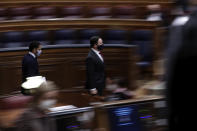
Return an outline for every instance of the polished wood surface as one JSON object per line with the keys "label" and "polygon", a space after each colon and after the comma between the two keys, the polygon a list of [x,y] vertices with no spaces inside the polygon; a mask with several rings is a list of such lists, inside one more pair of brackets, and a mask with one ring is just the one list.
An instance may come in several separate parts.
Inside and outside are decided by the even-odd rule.
{"label": "polished wood surface", "polygon": [[95,19],[90,19],[82,18],[80,19],[68,19],[70,20],[62,19],[57,19],[37,20],[28,20],[4,21],[0,21],[0,32],[13,31],[19,31],[26,30],[24,31],[31,30],[52,30],[70,28],[78,29],[83,28],[90,28],[109,29],[126,29],[124,30],[131,29],[151,29],[153,30],[160,26],[161,22],[155,21],[150,21],[134,19]]}

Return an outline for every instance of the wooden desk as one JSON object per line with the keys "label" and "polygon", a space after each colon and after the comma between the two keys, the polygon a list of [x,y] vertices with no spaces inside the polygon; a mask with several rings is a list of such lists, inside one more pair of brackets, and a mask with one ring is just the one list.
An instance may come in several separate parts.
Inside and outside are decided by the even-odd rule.
{"label": "wooden desk", "polygon": [[[89,103],[94,102],[98,102],[102,99],[98,97],[94,97],[87,94],[82,90],[75,90],[71,89],[73,90],[63,90],[59,91],[57,98],[58,102],[56,105],[56,106],[60,106],[73,105],[77,107],[78,108],[88,107],[90,106]],[[0,109],[0,127],[6,128],[10,128],[15,126],[17,125],[14,125],[15,122],[19,117],[25,110],[27,106],[27,105],[22,106],[24,107],[16,108],[4,109]],[[15,96],[22,96],[22,97],[24,96],[20,94],[16,94],[16,95],[7,96],[3,98],[0,98],[0,107],[5,105],[1,103],[2,99],[10,98],[13,99],[14,97]],[[14,102],[17,103],[21,100],[17,101]],[[10,104],[14,104],[13,102]],[[13,98],[11,98],[12,96]]]}
{"label": "wooden desk", "polygon": [[[103,102],[99,105],[92,107],[96,109],[96,114],[98,110],[97,109],[100,109],[107,106],[113,106],[125,104],[141,102],[146,101],[153,101],[159,99],[163,99],[163,97],[156,96],[154,97],[149,97],[134,99],[125,100],[121,101],[105,102],[100,101],[98,97],[94,97],[86,95],[83,94],[83,91],[71,91],[71,92],[67,90],[68,91],[60,91],[57,100],[58,98],[58,104],[57,102],[56,106],[73,105],[79,108],[87,107],[91,106],[88,104],[91,102]],[[22,108],[10,109],[4,110],[0,110],[0,127],[8,128],[16,126],[14,124],[14,123],[17,118],[24,112],[26,108],[24,107]],[[103,112],[99,112],[99,119],[100,121],[101,119],[102,123],[105,122],[103,118],[101,117],[107,117],[106,114],[104,116]],[[101,124],[97,122],[97,126],[99,126]],[[104,125],[107,126],[106,123]],[[96,127],[96,126],[94,127],[95,129]],[[1,102],[0,105],[1,107]],[[95,118],[98,119],[97,117]],[[103,124],[101,125],[103,126]],[[96,115],[97,116],[98,114]]]}

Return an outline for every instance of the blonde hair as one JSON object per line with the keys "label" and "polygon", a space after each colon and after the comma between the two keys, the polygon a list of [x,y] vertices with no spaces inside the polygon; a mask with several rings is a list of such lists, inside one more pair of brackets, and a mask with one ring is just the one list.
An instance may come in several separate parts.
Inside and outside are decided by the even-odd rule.
{"label": "blonde hair", "polygon": [[39,87],[35,89],[33,94],[32,94],[34,98],[33,103],[35,103],[39,102],[40,98],[46,93],[52,91],[56,91],[58,87],[57,86],[54,82],[50,81],[46,80],[48,81],[43,82]]}

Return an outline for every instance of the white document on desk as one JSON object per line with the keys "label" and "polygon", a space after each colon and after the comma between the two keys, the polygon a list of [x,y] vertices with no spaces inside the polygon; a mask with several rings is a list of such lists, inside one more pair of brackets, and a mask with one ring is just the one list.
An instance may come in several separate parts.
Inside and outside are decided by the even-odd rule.
{"label": "white document on desk", "polygon": [[65,110],[76,109],[78,107],[71,105],[66,105],[68,106],[63,106],[55,107],[48,109],[52,112],[56,112]]}

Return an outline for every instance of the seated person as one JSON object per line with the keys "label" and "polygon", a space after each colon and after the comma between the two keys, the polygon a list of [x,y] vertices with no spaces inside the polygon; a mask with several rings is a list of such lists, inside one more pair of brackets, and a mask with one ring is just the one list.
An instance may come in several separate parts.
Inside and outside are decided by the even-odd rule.
{"label": "seated person", "polygon": [[117,84],[116,79],[115,79],[111,77],[107,77],[106,80],[106,91],[110,92],[116,89],[117,88]]}
{"label": "seated person", "polygon": [[51,118],[47,117],[46,112],[47,112],[49,108],[53,107],[56,102],[56,98],[57,94],[56,87],[54,83],[50,81],[46,81],[42,83],[41,84],[37,89],[36,87],[33,94],[32,92],[33,99],[29,106],[19,118],[16,122],[16,130],[19,131],[54,131],[56,130],[55,125],[55,123]]}
{"label": "seated person", "polygon": [[106,97],[106,98],[103,100],[108,101],[123,100],[132,98],[132,92],[128,90],[127,81],[126,83],[125,79],[117,79],[119,80],[114,80],[115,84],[116,82],[116,87],[115,85],[113,89],[112,87],[112,95]]}

